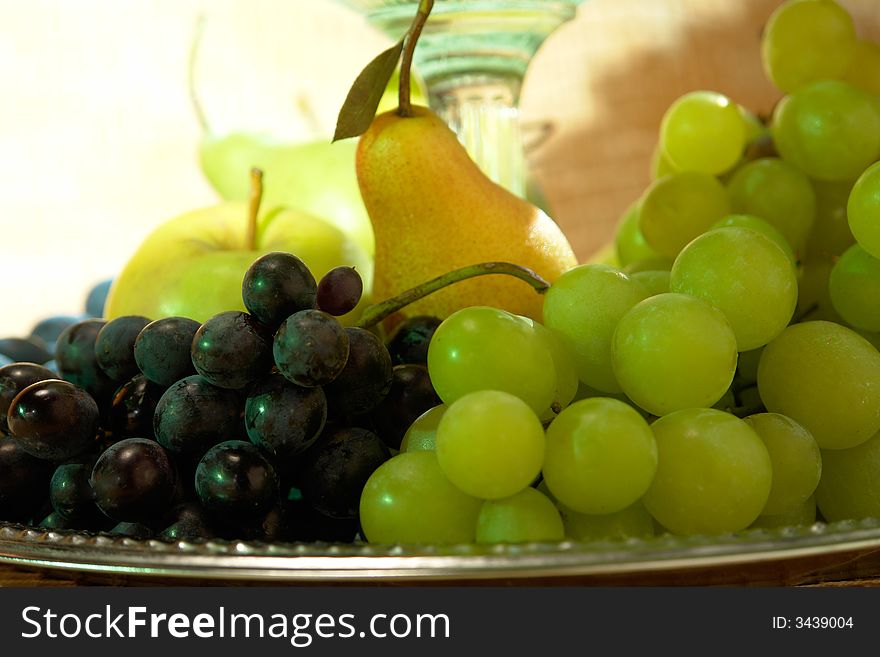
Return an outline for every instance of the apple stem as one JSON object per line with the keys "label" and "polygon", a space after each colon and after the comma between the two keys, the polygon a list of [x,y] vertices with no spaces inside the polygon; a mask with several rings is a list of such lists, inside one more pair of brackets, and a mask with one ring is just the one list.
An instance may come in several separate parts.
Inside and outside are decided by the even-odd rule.
{"label": "apple stem", "polygon": [[408,33],[404,47],[399,80],[399,105],[396,113],[402,117],[414,117],[411,101],[411,88],[410,75],[415,47],[417,42],[434,4],[434,0],[420,0],[418,11]]}
{"label": "apple stem", "polygon": [[374,304],[366,308],[357,325],[362,328],[368,328],[374,326],[389,316],[416,301],[449,285],[468,279],[485,275],[509,275],[520,279],[532,286],[538,294],[543,294],[551,286],[547,281],[534,272],[522,266],[506,262],[486,262],[453,270],[401,293],[394,297]]}
{"label": "apple stem", "polygon": [[252,250],[256,250],[256,240],[258,216],[263,194],[263,173],[261,169],[255,167],[250,170],[250,188],[246,242],[247,249]]}

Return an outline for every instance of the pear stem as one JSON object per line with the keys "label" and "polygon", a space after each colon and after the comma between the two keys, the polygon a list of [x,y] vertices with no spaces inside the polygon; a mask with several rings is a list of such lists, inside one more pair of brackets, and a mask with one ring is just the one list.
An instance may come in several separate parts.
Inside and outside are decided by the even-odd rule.
{"label": "pear stem", "polygon": [[255,167],[250,170],[250,189],[248,215],[246,238],[246,248],[249,250],[256,250],[256,240],[258,216],[263,194],[263,173],[261,169]]}
{"label": "pear stem", "polygon": [[506,262],[487,262],[468,266],[448,272],[440,276],[401,293],[394,297],[372,305],[366,308],[357,325],[362,328],[368,328],[374,326],[389,316],[416,301],[451,284],[483,275],[508,275],[518,278],[531,285],[537,293],[543,294],[551,285],[536,273],[524,267]]}
{"label": "pear stem", "polygon": [[399,82],[399,105],[396,113],[402,117],[414,117],[411,101],[411,71],[414,52],[417,42],[432,9],[434,4],[434,0],[420,0],[418,11],[408,33],[403,52]]}

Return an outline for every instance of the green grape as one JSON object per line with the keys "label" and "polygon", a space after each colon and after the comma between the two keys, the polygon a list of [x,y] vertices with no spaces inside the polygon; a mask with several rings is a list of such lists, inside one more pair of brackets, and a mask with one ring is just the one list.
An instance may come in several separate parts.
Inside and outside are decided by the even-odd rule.
{"label": "green grape", "polygon": [[623,267],[622,271],[626,274],[631,276],[634,274],[645,271],[663,271],[670,272],[674,262],[674,258],[663,256],[635,261]]}
{"label": "green grape", "polygon": [[678,172],[670,160],[665,154],[659,142],[652,153],[650,164],[650,177],[652,181],[656,180],[670,174]]}
{"label": "green grape", "polygon": [[767,75],[780,90],[790,94],[812,81],[837,78],[847,70],[855,54],[856,40],[855,28],[851,17],[842,7],[830,0],[789,0],[775,10],[765,25],[761,44],[763,64]]}
{"label": "green grape", "polygon": [[856,241],[869,253],[875,257],[880,257],[880,198],[880,161],[871,166],[861,174],[853,187],[848,200],[847,207],[848,224]]}
{"label": "green grape", "polygon": [[749,144],[766,136],[769,135],[769,130],[765,123],[757,116],[745,107],[738,104],[737,109],[744,127],[745,144]]}
{"label": "green grape", "polygon": [[839,520],[880,517],[880,434],[875,434],[866,441],[848,449],[822,451],[823,468],[822,475],[816,493],[817,506],[826,520],[831,522]]}
{"label": "green grape", "polygon": [[663,116],[660,129],[660,141],[663,153],[678,171],[696,171],[712,174],[720,174],[735,165],[742,155],[746,142],[745,125],[737,105],[721,94],[709,91],[697,91],[688,93],[674,101]]}
{"label": "green grape", "polygon": [[795,255],[790,244],[780,231],[767,221],[757,216],[746,214],[732,214],[717,222],[711,228],[711,229],[729,227],[747,228],[758,232],[771,239],[775,244],[781,248],[793,265],[797,264]]}
{"label": "green grape", "polygon": [[797,282],[795,272],[785,253],[773,241],[762,234],[745,228],[726,227],[711,230],[691,242],[677,257],[671,273],[670,288],[672,292],[691,295],[703,299],[722,311],[730,324],[735,336],[738,350],[747,351],[764,345],[778,335],[789,323],[797,302]]}
{"label": "green grape", "polygon": [[860,40],[857,44],[851,64],[843,76],[843,80],[875,96],[880,96],[880,44],[865,40]]}
{"label": "green grape", "polygon": [[566,537],[578,541],[587,542],[605,540],[625,540],[631,538],[647,538],[654,535],[654,524],[653,519],[642,502],[638,501],[622,510],[614,513],[604,514],[582,514],[562,506],[560,512],[562,516]]}
{"label": "green grape", "polygon": [[847,221],[847,203],[854,181],[839,181],[835,182],[813,181],[816,200],[816,217],[806,247],[806,252],[809,258],[834,258],[840,255],[855,242]]}
{"label": "green grape", "polygon": [[632,274],[631,278],[644,286],[649,292],[651,296],[659,294],[670,292],[670,281],[671,275],[670,271],[660,270],[647,270],[637,272]]}
{"label": "green grape", "polygon": [[844,321],[833,307],[830,296],[829,285],[829,280],[833,265],[833,261],[827,257],[808,258],[802,265],[798,286],[798,302],[795,313],[798,321],[813,320],[824,320],[842,324]]}
{"label": "green grape", "polygon": [[559,410],[568,406],[576,394],[579,383],[577,369],[575,364],[574,347],[566,336],[526,317],[521,317],[522,320],[533,328],[536,337],[551,354],[557,379],[557,383],[552,406],[540,414],[542,420],[548,421],[555,417]]}
{"label": "green grape", "polygon": [[834,308],[847,323],[854,328],[874,332],[880,331],[880,260],[872,256],[857,244],[849,248],[833,266],[829,280],[829,293]]}
{"label": "green grape", "polygon": [[857,177],[880,156],[880,103],[868,93],[841,81],[827,80],[813,83],[781,101],[774,110],[772,129],[776,146],[782,158],[800,169],[812,178],[829,181],[851,180]]}
{"label": "green grape", "polygon": [[801,505],[814,493],[822,472],[822,461],[819,447],[812,435],[802,426],[788,417],[774,413],[761,413],[744,418],[745,422],[757,433],[764,443],[769,453],[773,474],[772,486],[762,515],[775,515],[785,513]]}
{"label": "green grape", "polygon": [[674,258],[685,245],[705,231],[714,223],[730,213],[730,202],[724,186],[713,176],[700,172],[689,171],[669,175],[657,180],[649,186],[642,198],[639,216],[639,227],[649,245],[662,255]]}
{"label": "green grape", "polygon": [[436,330],[429,345],[427,361],[431,381],[440,399],[449,404],[470,392],[487,389],[500,390],[516,395],[538,413],[543,412],[553,401],[557,386],[557,374],[554,367],[552,355],[540,340],[536,339],[534,329],[519,317],[499,309],[476,306],[459,310],[444,320]]}
{"label": "green grape", "polygon": [[743,383],[750,384],[756,384],[759,363],[764,347],[760,347],[756,349],[740,352],[738,356],[737,369],[736,377]]}
{"label": "green grape", "polygon": [[757,216],[767,221],[781,233],[796,253],[803,249],[814,221],[816,210],[815,194],[808,178],[792,165],[776,157],[765,157],[746,164],[733,175],[727,185],[733,212]]}
{"label": "green grape", "polygon": [[617,512],[632,504],[641,497],[650,484],[657,466],[657,449],[651,429],[641,415],[627,404],[614,399],[597,397],[576,402],[563,411],[552,423],[547,432],[543,476],[548,488],[562,504],[578,512],[598,514]]}
{"label": "green grape", "polygon": [[729,387],[736,368],[737,352],[735,336],[723,313],[700,299],[682,294],[670,293],[651,297],[641,302],[621,318],[613,335],[612,352],[614,372],[624,391],[637,405],[658,417],[679,409],[710,406],[719,400]]}
{"label": "green grape", "polygon": [[615,239],[615,249],[621,266],[625,266],[633,262],[656,258],[660,256],[647,243],[639,230],[639,202],[633,202],[626,211],[618,224]]}
{"label": "green grape", "polygon": [[[649,295],[645,288],[618,270],[608,265],[580,265],[562,274],[546,293],[543,308],[544,324],[549,328],[565,336],[575,351],[574,360],[580,380],[598,389],[612,393],[622,391],[612,371],[611,354],[611,342],[613,333],[619,319],[637,303]],[[517,351],[507,351],[508,358]]]}
{"label": "green grape", "polygon": [[657,471],[651,486],[643,498],[646,508],[663,527],[676,534],[717,534],[745,529],[757,518],[764,507],[771,489],[772,469],[770,457],[764,444],[749,425],[733,415],[712,409],[685,409],[660,418],[652,426],[657,442],[659,458]]}
{"label": "green grape", "polygon": [[497,499],[510,496],[532,483],[540,472],[543,464],[545,447],[545,435],[540,421],[533,411],[519,398],[506,392],[486,390],[467,394],[451,404],[441,419],[436,432],[436,453],[442,470],[452,483],[468,494],[485,499]]}
{"label": "green grape", "polygon": [[810,496],[807,500],[783,513],[772,515],[760,515],[752,524],[749,528],[775,529],[789,527],[811,525],[816,522],[817,508],[815,496]]}
{"label": "green grape", "polygon": [[444,404],[440,404],[423,413],[408,428],[402,440],[400,447],[400,452],[423,451],[435,451],[436,439],[436,429],[448,406]]}
{"label": "green grape", "polygon": [[824,450],[851,448],[863,442],[880,430],[880,353],[866,340],[850,329],[828,321],[810,321],[790,326],[765,348],[758,369],[758,389],[768,411],[786,415],[805,427]]}
{"label": "green grape", "polygon": [[538,490],[528,487],[511,496],[496,500],[488,500],[483,503],[476,525],[476,542],[485,544],[535,542],[554,542],[564,540],[565,532],[560,514],[553,502]]}
{"label": "green grape", "polygon": [[359,519],[362,530],[367,540],[374,543],[434,544],[469,543],[474,541],[477,520],[483,500],[469,496],[450,483],[441,470],[434,451],[417,451],[398,454],[378,467],[368,479],[361,494]]}

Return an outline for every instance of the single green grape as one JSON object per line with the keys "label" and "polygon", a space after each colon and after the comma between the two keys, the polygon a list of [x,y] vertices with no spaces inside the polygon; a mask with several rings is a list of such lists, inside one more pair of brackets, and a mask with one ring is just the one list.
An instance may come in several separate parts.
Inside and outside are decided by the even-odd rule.
{"label": "single green grape", "polygon": [[646,270],[633,273],[631,278],[642,285],[647,289],[651,296],[669,292],[671,275],[670,271],[660,270]]}
{"label": "single green grape", "polygon": [[847,449],[835,450],[822,450],[823,471],[816,493],[817,506],[826,520],[830,522],[847,519],[874,518],[880,517],[880,434],[875,434],[867,440],[856,446]]}
{"label": "single green grape", "polygon": [[575,351],[573,345],[566,336],[529,318],[521,317],[524,322],[531,326],[535,333],[536,339],[540,341],[552,356],[557,379],[557,383],[552,405],[539,414],[540,418],[545,421],[549,421],[562,409],[569,405],[577,391],[579,382],[575,359]]}
{"label": "single green grape", "polygon": [[637,273],[647,271],[663,271],[670,272],[674,262],[674,258],[663,256],[653,258],[635,261],[630,263],[622,268],[623,272],[631,277]]}
{"label": "single green grape", "polygon": [[400,447],[400,452],[420,451],[424,450],[429,451],[435,450],[436,442],[436,429],[448,406],[443,403],[426,411],[415,420],[407,430],[402,440]]}
{"label": "single green grape", "polygon": [[581,513],[601,514],[617,512],[631,505],[642,496],[650,484],[657,466],[657,449],[651,429],[641,415],[627,404],[611,398],[594,398],[576,402],[563,411],[548,428],[543,475],[548,488],[563,505]]}
{"label": "single green grape", "polygon": [[773,83],[783,92],[792,93],[812,81],[838,78],[848,69],[855,53],[857,39],[852,18],[847,11],[831,0],[789,0],[775,10],[764,27],[761,45],[762,58],[765,71]]}
{"label": "single green grape", "polygon": [[554,542],[564,540],[565,532],[560,514],[553,502],[538,490],[528,487],[511,496],[496,500],[486,500],[481,508],[476,527],[476,542],[485,544],[535,542]]}
{"label": "single green grape", "polygon": [[758,371],[758,389],[768,411],[786,415],[805,427],[813,436],[823,450],[851,448],[865,441],[880,430],[880,354],[867,340],[846,327],[828,321],[810,321],[790,326],[764,348]]}
{"label": "single green grape", "polygon": [[812,181],[816,199],[816,217],[807,242],[806,253],[808,258],[835,258],[839,256],[855,242],[847,221],[847,204],[854,182],[850,181]]}
{"label": "single green grape", "polygon": [[709,174],[719,174],[733,167],[741,157],[746,143],[745,125],[737,105],[721,93],[709,91],[694,91],[686,94],[674,101],[663,116],[660,129],[660,141],[663,152],[676,170],[683,171],[697,171]]}
{"label": "single green grape", "polygon": [[763,219],[754,215],[744,214],[732,214],[715,223],[711,228],[716,228],[733,227],[750,229],[758,232],[771,239],[786,255],[794,267],[797,261],[791,245],[781,232],[770,223]]}
{"label": "single green grape", "polygon": [[676,534],[716,534],[739,531],[748,527],[759,515],[764,507],[771,489],[772,469],[770,457],[763,442],[749,425],[733,415],[712,409],[684,409],[658,419],[652,426],[657,442],[659,458],[656,475],[643,500],[647,509],[662,526]]}
{"label": "single green grape", "polygon": [[[649,295],[648,290],[619,270],[606,265],[589,264],[576,267],[562,274],[545,294],[543,309],[544,322],[547,327],[566,337],[573,347],[576,368],[580,380],[598,389],[611,393],[620,392],[621,388],[614,375],[611,360],[611,342],[613,333],[620,318],[637,303]],[[510,351],[507,358],[516,352]]]}
{"label": "single green grape", "polygon": [[633,504],[617,512],[606,514],[583,514],[561,506],[560,511],[563,521],[566,537],[578,541],[587,542],[605,540],[625,540],[631,538],[647,538],[654,535],[654,520],[640,500]]}
{"label": "single green grape", "polygon": [[804,503],[816,490],[822,471],[822,462],[820,448],[811,434],[802,426],[790,418],[776,413],[760,413],[744,418],[745,422],[757,433],[764,443],[769,453],[773,474],[771,490],[761,515],[776,515],[788,512]]}
{"label": "single green grape", "polygon": [[550,407],[557,389],[557,377],[552,356],[541,340],[536,338],[534,328],[515,315],[495,308],[476,306],[462,309],[447,317],[436,330],[429,345],[427,361],[431,381],[440,399],[449,404],[471,392],[488,389],[506,391],[518,397],[539,413]]}
{"label": "single green grape", "polygon": [[619,221],[615,237],[615,249],[621,266],[626,266],[630,263],[659,257],[658,253],[648,245],[639,229],[639,202],[637,201],[630,205]]}
{"label": "single green grape", "polygon": [[733,330],[722,312],[701,299],[682,294],[668,293],[651,297],[634,306],[619,322],[613,336],[612,351],[614,372],[624,391],[637,405],[651,413],[660,416],[679,409],[710,406],[719,400],[729,387],[735,371],[737,359],[737,346]]}
{"label": "single green grape", "polygon": [[851,180],[857,177],[880,156],[880,103],[868,93],[839,80],[826,80],[812,83],[782,100],[775,108],[772,125],[775,144],[782,158],[800,169],[812,178],[829,181]]}
{"label": "single green grape", "polygon": [[787,527],[791,527],[811,525],[816,522],[817,510],[815,496],[811,496],[805,501],[793,508],[783,513],[772,515],[760,515],[750,526],[750,528],[775,529]]}
{"label": "single green grape", "polygon": [[859,40],[856,45],[855,51],[850,66],[841,79],[875,96],[880,96],[880,44],[867,40]]}
{"label": "single green grape", "polygon": [[724,186],[712,175],[700,172],[688,171],[668,175],[653,182],[642,197],[639,215],[639,228],[649,245],[662,255],[674,258],[684,246],[730,212],[730,202]]}
{"label": "single green grape", "polygon": [[650,164],[650,179],[654,181],[670,174],[677,173],[678,171],[663,151],[662,145],[658,143],[652,153]]}
{"label": "single green grape", "polygon": [[794,166],[776,157],[767,157],[755,160],[744,165],[734,173],[727,186],[732,208],[735,213],[753,215],[765,220],[780,232],[796,253],[803,250],[815,219],[816,205],[815,193],[808,178]]}
{"label": "single green grape", "polygon": [[853,187],[848,200],[847,207],[848,223],[854,237],[861,247],[875,257],[880,258],[880,201],[880,161],[866,169],[859,177]]}
{"label": "single green grape", "polygon": [[374,543],[433,544],[470,543],[475,540],[476,524],[482,504],[482,500],[469,496],[450,483],[441,470],[434,451],[415,451],[398,454],[378,467],[368,479],[361,494],[359,518],[362,530],[367,540]]}
{"label": "single green grape", "polygon": [[829,291],[833,307],[847,323],[854,328],[874,332],[880,331],[880,261],[857,244],[849,248],[833,266],[829,280]]}
{"label": "single green grape", "polygon": [[470,495],[486,499],[497,499],[510,496],[532,483],[540,472],[544,461],[545,437],[542,425],[532,409],[516,396],[501,391],[485,390],[467,394],[451,404],[441,419],[436,432],[436,453],[442,470],[452,483]]}
{"label": "single green grape", "polygon": [[735,227],[716,228],[695,239],[678,256],[671,272],[670,287],[672,292],[691,295],[705,300],[723,312],[733,330],[739,351],[751,350],[764,345],[777,336],[789,323],[797,302],[797,283],[795,271],[784,251],[768,237],[750,229]]}

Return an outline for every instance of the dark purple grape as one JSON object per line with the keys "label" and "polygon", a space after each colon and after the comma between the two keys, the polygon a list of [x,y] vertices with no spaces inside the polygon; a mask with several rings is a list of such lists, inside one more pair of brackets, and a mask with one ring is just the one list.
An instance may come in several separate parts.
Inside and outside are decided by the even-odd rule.
{"label": "dark purple grape", "polygon": [[436,393],[432,384],[426,366],[410,364],[394,366],[392,384],[389,392],[379,405],[371,412],[373,427],[390,448],[399,449],[403,437],[410,425],[421,415],[428,410],[442,403]]}
{"label": "dark purple grape", "polygon": [[101,369],[96,360],[95,347],[98,333],[106,324],[105,320],[89,319],[70,326],[60,336],[56,344],[55,360],[62,378],[84,389],[102,405],[110,400],[117,387],[116,383]]}
{"label": "dark purple grape", "polygon": [[392,382],[393,368],[389,352],[380,339],[369,331],[359,328],[346,328],[350,347],[348,359],[343,369],[337,377],[325,387],[330,412],[344,418],[348,418],[367,413],[377,406],[388,393]]}
{"label": "dark purple grape", "polygon": [[359,302],[363,293],[363,282],[358,272],[353,267],[342,266],[332,269],[324,275],[318,284],[317,291],[317,306],[321,310],[335,316],[341,316],[353,310]]}
{"label": "dark purple grape", "polygon": [[242,388],[266,375],[273,367],[272,348],[273,339],[270,331],[249,314],[238,311],[226,311],[218,314],[206,321],[195,334],[191,348],[192,361],[196,371],[212,384],[220,387],[234,389]]}
{"label": "dark purple grape", "polygon": [[149,381],[143,374],[138,374],[119,388],[113,398],[108,415],[107,426],[115,440],[132,437],[150,437],[154,436],[153,425],[153,416],[159,400],[165,391],[164,387]]}
{"label": "dark purple grape", "polygon": [[331,381],[342,371],[349,354],[349,337],[342,325],[334,318],[326,313],[316,310],[304,310],[291,315],[281,325],[275,335],[273,347],[274,360],[281,374],[295,384],[306,387],[323,386]]}
{"label": "dark purple grape", "polygon": [[152,538],[154,533],[152,529],[141,523],[125,522],[120,522],[110,529],[107,533],[117,536],[144,540]]}
{"label": "dark purple grape", "polygon": [[57,374],[48,368],[34,363],[20,362],[0,367],[0,435],[9,433],[7,421],[7,412],[13,400],[22,390],[30,385],[39,381],[58,378]]}
{"label": "dark purple grape", "polygon": [[84,463],[69,463],[60,465],[56,468],[49,485],[49,498],[54,511],[61,516],[75,524],[82,529],[93,528],[107,524],[107,519],[96,506],[94,492],[91,487],[90,478],[94,464],[90,462]]}
{"label": "dark purple grape", "polygon": [[52,512],[37,524],[40,528],[54,530],[71,530],[80,529],[75,522],[61,515],[56,512]]}
{"label": "dark purple grape", "polygon": [[53,316],[41,320],[33,327],[30,337],[42,340],[44,344],[49,345],[53,347],[50,351],[54,353],[54,345],[62,332],[67,328],[86,318],[82,316]]}
{"label": "dark purple grape", "polygon": [[109,517],[119,522],[147,522],[166,513],[172,501],[175,489],[175,474],[172,462],[164,448],[154,441],[141,438],[131,438],[113,444],[99,457],[91,474],[91,483],[98,507]]}
{"label": "dark purple grape", "polygon": [[20,392],[13,401],[7,415],[9,430],[26,451],[36,457],[56,461],[67,459],[82,453],[95,443],[99,419],[99,408],[93,397],[80,387],[66,381],[49,379],[32,384]]}
{"label": "dark purple grape", "polygon": [[200,461],[196,471],[196,491],[203,507],[212,518],[226,527],[252,527],[259,524],[263,518],[279,501],[279,482],[274,469],[255,445],[242,441],[227,441],[211,448]]}
{"label": "dark purple grape", "polygon": [[145,326],[135,341],[134,354],[137,365],[146,378],[159,385],[167,387],[185,377],[196,373],[191,358],[191,349],[194,336],[201,325],[194,320],[182,317],[169,317],[156,320]]}
{"label": "dark purple grape", "polygon": [[23,362],[44,363],[52,359],[52,355],[46,348],[46,344],[42,339],[32,337],[26,338],[11,337],[9,338],[0,339],[0,355],[4,355],[14,362]]}
{"label": "dark purple grape", "polygon": [[274,252],[265,255],[256,260],[247,271],[243,281],[242,294],[245,307],[259,321],[274,331],[287,317],[301,310],[316,308],[316,281],[304,262],[292,254],[281,252]]}
{"label": "dark purple grape", "polygon": [[387,343],[387,347],[395,365],[404,364],[417,364],[426,365],[428,348],[434,333],[443,320],[432,316],[416,316],[407,319],[397,326]]}
{"label": "dark purple grape", "polygon": [[213,537],[214,533],[204,509],[198,503],[190,502],[178,505],[174,508],[165,520],[165,527],[156,538],[168,541],[195,540],[201,540]]}
{"label": "dark purple grape", "polygon": [[138,336],[145,326],[151,322],[148,318],[140,316],[123,316],[111,320],[98,332],[95,344],[95,356],[97,364],[109,378],[116,382],[122,382],[132,378],[140,372],[134,354],[134,345]]}
{"label": "dark purple grape", "polygon": [[94,285],[90,290],[87,296],[85,304],[85,311],[87,315],[98,318],[103,317],[107,298],[112,284],[112,279],[106,279]]}
{"label": "dark purple grape", "polygon": [[0,437],[0,520],[7,521],[24,522],[38,511],[45,500],[52,471],[52,465],[27,453],[16,439]]}
{"label": "dark purple grape", "polygon": [[244,409],[244,398],[240,392],[214,386],[198,374],[184,378],[168,388],[157,403],[153,419],[154,435],[159,443],[172,452],[197,457],[201,456],[211,447],[221,442],[243,438],[246,434],[243,417]]}
{"label": "dark purple grape", "polygon": [[359,428],[346,428],[322,436],[316,444],[304,455],[302,468],[299,474],[302,493],[306,501],[317,511],[332,518],[350,519],[357,517],[361,493],[368,478],[383,463],[390,458],[390,451],[381,439],[370,431]]}
{"label": "dark purple grape", "polygon": [[277,462],[283,463],[303,452],[315,442],[323,429],[327,415],[326,399],[322,388],[305,388],[292,383],[279,374],[272,374],[254,387],[247,398],[245,406],[245,424],[250,441],[270,454]]}

